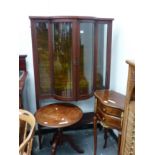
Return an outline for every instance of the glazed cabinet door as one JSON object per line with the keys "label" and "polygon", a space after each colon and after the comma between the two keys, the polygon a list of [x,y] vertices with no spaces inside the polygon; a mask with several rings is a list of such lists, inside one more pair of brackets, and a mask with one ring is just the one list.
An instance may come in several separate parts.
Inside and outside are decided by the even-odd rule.
{"label": "glazed cabinet door", "polygon": [[96,84],[94,85],[96,86],[95,89],[109,89],[110,79],[110,72],[111,54],[111,48],[112,30],[112,23],[110,22],[97,22],[96,27],[96,46],[97,44],[96,51],[97,55],[96,64],[95,81]]}
{"label": "glazed cabinet door", "polygon": [[59,96],[66,98],[70,98],[73,97],[73,65],[72,61],[73,63],[72,38],[72,22],[52,22],[51,29],[52,36],[52,40],[53,64],[53,89],[54,95]]}
{"label": "glazed cabinet door", "polygon": [[36,65],[35,69],[37,84],[36,86],[38,91],[39,96],[50,95],[51,95],[51,72],[50,61],[50,57],[49,59],[50,54],[48,42],[48,32],[49,26],[48,21],[44,21],[44,20],[42,21],[38,21],[34,22],[33,26],[35,27],[34,32],[35,32],[34,35],[35,35],[33,41],[35,42],[35,46],[32,47],[34,48],[35,62]]}
{"label": "glazed cabinet door", "polygon": [[93,92],[93,82],[94,76],[93,78],[94,62],[94,23],[92,22],[80,22],[80,42],[79,59],[79,64],[78,79],[79,77],[78,84],[79,88],[78,95],[79,97],[91,95]]}

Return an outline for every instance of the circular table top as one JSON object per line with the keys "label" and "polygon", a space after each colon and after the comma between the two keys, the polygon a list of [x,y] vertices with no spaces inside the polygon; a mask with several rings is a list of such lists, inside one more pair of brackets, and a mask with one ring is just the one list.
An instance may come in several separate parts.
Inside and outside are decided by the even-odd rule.
{"label": "circular table top", "polygon": [[43,107],[39,108],[35,114],[36,121],[41,125],[48,127],[56,128],[60,128],[69,126],[76,123],[77,122],[82,118],[83,114],[82,110],[79,107],[69,103],[54,103]]}

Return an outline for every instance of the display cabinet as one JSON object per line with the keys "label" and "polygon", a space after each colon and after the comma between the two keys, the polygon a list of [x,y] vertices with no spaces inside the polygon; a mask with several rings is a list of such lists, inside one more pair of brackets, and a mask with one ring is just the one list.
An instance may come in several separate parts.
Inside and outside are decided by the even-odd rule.
{"label": "display cabinet", "polygon": [[36,98],[38,102],[40,98],[41,99],[48,98],[52,98],[69,101],[85,99],[93,95],[95,89],[100,89],[109,88],[110,78],[110,71],[111,49],[112,27],[113,18],[102,18],[88,17],[70,16],[38,17],[30,16],[32,36],[33,54],[35,80]]}

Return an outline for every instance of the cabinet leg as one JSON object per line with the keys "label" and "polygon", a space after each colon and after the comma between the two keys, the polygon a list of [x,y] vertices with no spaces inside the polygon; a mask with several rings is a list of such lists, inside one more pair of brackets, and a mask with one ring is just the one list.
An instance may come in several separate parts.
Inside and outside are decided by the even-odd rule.
{"label": "cabinet leg", "polygon": [[93,119],[94,119],[94,155],[96,155],[97,147],[97,117],[95,115]]}
{"label": "cabinet leg", "polygon": [[107,144],[108,133],[108,129],[106,128],[104,128],[104,140],[105,140],[103,148],[106,148]]}
{"label": "cabinet leg", "polygon": [[42,138],[41,131],[41,127],[42,126],[38,125],[38,132],[39,144],[39,149],[43,148],[42,147],[41,142]]}

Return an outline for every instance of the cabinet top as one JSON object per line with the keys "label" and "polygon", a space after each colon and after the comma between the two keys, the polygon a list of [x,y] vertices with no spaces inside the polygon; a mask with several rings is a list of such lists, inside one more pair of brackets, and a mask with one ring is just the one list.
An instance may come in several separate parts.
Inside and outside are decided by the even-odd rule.
{"label": "cabinet top", "polygon": [[116,108],[123,110],[124,110],[125,100],[125,96],[119,93],[112,90],[96,90],[94,94],[96,98],[98,98],[102,104],[105,104],[103,105],[108,106]]}
{"label": "cabinet top", "polygon": [[53,19],[72,19],[87,20],[101,20],[102,22],[102,20],[106,21],[104,20],[108,21],[112,21],[115,19],[113,18],[102,18],[98,17],[84,16],[29,16],[29,17],[32,21],[33,19],[37,20],[46,19],[46,20]]}

